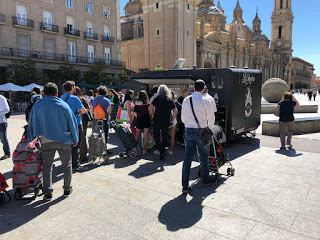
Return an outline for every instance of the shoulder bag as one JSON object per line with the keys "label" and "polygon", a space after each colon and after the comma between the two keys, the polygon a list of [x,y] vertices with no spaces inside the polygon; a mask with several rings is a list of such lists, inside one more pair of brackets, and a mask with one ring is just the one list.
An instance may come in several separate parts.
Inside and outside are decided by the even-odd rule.
{"label": "shoulder bag", "polygon": [[193,114],[198,127],[200,130],[202,134],[202,139],[203,143],[205,146],[210,145],[213,143],[213,135],[212,131],[208,128],[208,126],[205,128],[201,128],[197,118],[194,111],[192,97],[190,97],[190,101],[192,112]]}

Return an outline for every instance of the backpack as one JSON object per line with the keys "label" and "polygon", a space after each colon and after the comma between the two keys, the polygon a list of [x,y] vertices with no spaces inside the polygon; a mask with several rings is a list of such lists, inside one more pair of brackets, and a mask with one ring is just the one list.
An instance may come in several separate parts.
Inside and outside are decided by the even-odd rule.
{"label": "backpack", "polygon": [[102,99],[94,109],[94,117],[96,120],[100,120],[105,119],[105,112],[101,106],[102,105],[100,105],[103,100],[103,97]]}
{"label": "backpack", "polygon": [[10,118],[11,114],[11,111],[12,105],[11,100],[10,100],[6,98],[7,102],[9,106],[9,110],[10,110],[7,114],[6,112],[5,116],[6,118]]}

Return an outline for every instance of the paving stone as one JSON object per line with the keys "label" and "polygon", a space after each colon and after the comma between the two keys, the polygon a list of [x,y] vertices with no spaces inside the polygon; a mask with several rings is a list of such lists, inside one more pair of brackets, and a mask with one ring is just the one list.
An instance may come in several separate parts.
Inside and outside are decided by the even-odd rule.
{"label": "paving stone", "polygon": [[298,214],[294,212],[271,206],[262,204],[264,203],[253,200],[244,201],[232,211],[236,214],[243,217],[274,226],[289,230],[293,224]]}
{"label": "paving stone", "polygon": [[256,223],[255,221],[237,216],[236,215],[224,212],[205,207],[203,210],[203,215],[200,221],[196,225],[196,226],[218,234],[231,239],[242,239],[249,234],[249,233],[255,225]]}
{"label": "paving stone", "polygon": [[105,224],[104,226],[91,234],[89,235],[91,236],[86,237],[86,239],[91,240],[116,240],[143,240],[144,238],[138,236],[125,230],[118,227],[114,226],[110,224]]}
{"label": "paving stone", "polygon": [[142,227],[139,231],[140,235],[147,239],[157,239],[161,240],[172,239],[190,240],[199,239],[203,239],[210,234],[210,232],[191,225],[187,222],[183,222],[176,219],[162,217],[151,222]]}
{"label": "paving stone", "polygon": [[264,224],[260,223],[258,224],[257,224],[245,239],[248,240],[269,240],[273,239],[282,240],[293,240],[291,239],[298,240],[310,240],[314,239],[300,234],[293,233],[289,231],[274,227]]}
{"label": "paving stone", "polygon": [[320,220],[319,216],[310,216],[299,214],[294,224],[291,229],[291,231],[308,236],[318,239],[320,239]]}

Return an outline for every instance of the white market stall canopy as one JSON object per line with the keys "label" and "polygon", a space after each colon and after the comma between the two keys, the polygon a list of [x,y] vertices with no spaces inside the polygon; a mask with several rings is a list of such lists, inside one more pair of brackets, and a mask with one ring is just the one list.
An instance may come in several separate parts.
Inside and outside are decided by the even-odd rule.
{"label": "white market stall canopy", "polygon": [[24,88],[30,91],[31,92],[32,91],[34,87],[36,87],[40,88],[41,92],[42,91],[44,87],[42,85],[38,85],[38,84],[33,83],[28,85],[27,85],[22,88]]}
{"label": "white market stall canopy", "polygon": [[7,84],[0,85],[0,91],[11,91],[16,92],[20,91],[25,92],[29,92],[31,91],[23,87],[16,85],[12,83],[5,83]]}

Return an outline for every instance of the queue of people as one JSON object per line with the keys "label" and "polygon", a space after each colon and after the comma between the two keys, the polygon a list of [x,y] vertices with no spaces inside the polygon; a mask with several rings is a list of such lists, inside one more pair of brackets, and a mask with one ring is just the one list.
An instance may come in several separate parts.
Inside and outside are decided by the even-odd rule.
{"label": "queue of people", "polygon": [[[57,84],[49,82],[44,86],[43,95],[40,94],[39,89],[34,89],[31,100],[32,107],[29,113],[28,121],[29,125],[27,134],[30,141],[35,138],[39,138],[42,146],[44,199],[49,201],[52,197],[52,177],[53,161],[56,150],[60,154],[64,176],[64,195],[69,196],[72,191],[72,173],[86,170],[86,167],[82,166],[81,161],[88,161],[87,130],[91,115],[93,114],[103,120],[103,128],[107,145],[112,110],[110,101],[107,97],[108,89],[103,86],[98,87],[94,92],[90,90],[88,96],[83,96],[80,88],[75,86],[75,81],[66,81],[63,86],[65,92],[59,99]],[[191,161],[195,152],[195,146],[199,147],[202,164],[203,179],[205,184],[211,183],[208,171],[208,160],[208,146],[202,146],[198,139],[200,130],[196,125],[190,107],[190,93],[186,88],[176,102],[174,94],[166,85],[154,86],[149,94],[143,89],[138,94],[138,99],[134,103],[134,91],[128,90],[124,96],[111,89],[113,104],[127,110],[128,118],[138,143],[143,133],[142,154],[146,154],[150,135],[154,137],[156,148],[155,154],[159,154],[161,160],[165,160],[167,153],[173,155],[175,140],[186,147],[186,153],[183,168],[183,193],[190,190],[188,185]],[[198,117],[201,125],[214,125],[215,101],[210,98],[210,94],[206,96],[206,88],[203,80],[198,80],[195,84],[194,93],[192,97],[196,106],[195,113]],[[1,159],[10,157],[10,153],[4,137],[0,137],[6,154]],[[96,120],[92,122],[92,128],[94,132]],[[7,108],[4,106],[0,113],[5,113]],[[107,155],[112,153],[108,148]]]}

